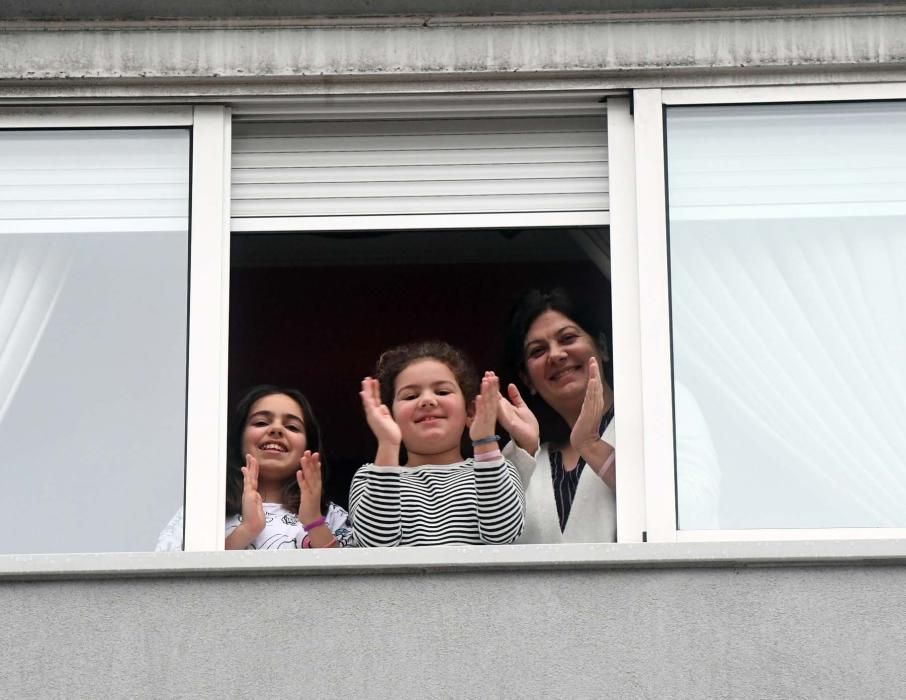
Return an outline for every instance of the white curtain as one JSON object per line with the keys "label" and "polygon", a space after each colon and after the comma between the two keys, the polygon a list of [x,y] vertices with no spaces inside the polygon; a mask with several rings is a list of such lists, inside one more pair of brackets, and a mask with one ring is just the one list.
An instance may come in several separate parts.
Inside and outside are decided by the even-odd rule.
{"label": "white curtain", "polygon": [[20,236],[0,236],[0,422],[1,424],[27,369],[66,281],[72,261],[72,248],[69,242],[58,237],[27,238]]}
{"label": "white curtain", "polygon": [[[899,103],[855,105],[816,105],[703,108],[668,112],[671,286],[675,381],[693,394],[715,445],[722,488],[712,504],[720,516],[714,527],[906,527],[906,281],[906,107]],[[682,492],[682,480],[697,468],[678,453],[680,527],[699,528],[691,514],[702,506],[701,495]],[[677,426],[687,418],[677,401]]]}

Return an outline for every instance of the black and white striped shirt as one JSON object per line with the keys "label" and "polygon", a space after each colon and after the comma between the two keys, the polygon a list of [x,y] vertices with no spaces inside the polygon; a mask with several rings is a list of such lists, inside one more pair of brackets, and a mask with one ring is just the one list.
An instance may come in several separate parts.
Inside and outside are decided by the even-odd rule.
{"label": "black and white striped shirt", "polygon": [[350,488],[350,511],[357,544],[365,547],[482,544],[506,544],[515,540],[523,531],[525,506],[523,489],[517,470],[510,462],[502,459],[478,463],[471,459],[449,465],[426,465],[412,468],[365,465],[356,472]]}

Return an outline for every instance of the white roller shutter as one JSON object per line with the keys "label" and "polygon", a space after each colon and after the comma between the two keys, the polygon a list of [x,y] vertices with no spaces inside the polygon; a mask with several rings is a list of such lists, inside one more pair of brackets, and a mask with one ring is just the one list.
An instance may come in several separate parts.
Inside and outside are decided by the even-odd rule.
{"label": "white roller shutter", "polygon": [[595,104],[593,113],[570,116],[435,117],[328,120],[322,119],[288,120],[284,114],[271,121],[258,112],[248,122],[239,117],[233,125],[232,185],[233,230],[308,230],[324,227],[351,227],[368,217],[368,227],[406,227],[504,223],[507,217],[519,225],[607,225],[608,199],[606,121],[603,104]]}
{"label": "white roller shutter", "polygon": [[188,212],[188,129],[149,129],[140,131],[125,129],[61,129],[57,130],[0,130],[0,233],[42,233],[186,231]]}

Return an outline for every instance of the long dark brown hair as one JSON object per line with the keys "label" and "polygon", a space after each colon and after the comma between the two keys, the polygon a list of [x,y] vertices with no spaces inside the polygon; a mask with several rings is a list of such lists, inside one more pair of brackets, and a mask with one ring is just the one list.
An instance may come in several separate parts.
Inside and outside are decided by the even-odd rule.
{"label": "long dark brown hair", "polygon": [[[245,464],[245,452],[243,442],[244,433],[252,406],[259,400],[267,396],[278,394],[285,395],[293,399],[301,408],[306,440],[306,449],[320,453],[322,477],[321,511],[325,514],[328,504],[326,493],[329,471],[327,467],[320,426],[306,397],[297,389],[265,384],[256,386],[249,390],[237,405],[231,420],[228,431],[226,475],[226,516],[240,514],[244,479],[241,469]],[[300,491],[297,479],[293,477],[287,481],[282,493],[282,505],[293,513],[297,512],[300,504]]]}
{"label": "long dark brown hair", "polygon": [[571,430],[566,421],[538,395],[532,395],[525,383],[526,370],[525,339],[531,326],[538,317],[549,310],[559,312],[574,322],[591,337],[603,362],[603,379],[612,387],[612,367],[607,320],[599,304],[576,305],[565,288],[558,287],[547,290],[533,289],[524,295],[511,310],[505,339],[504,356],[505,376],[517,385],[527,404],[539,420],[542,441],[560,444],[568,442]]}

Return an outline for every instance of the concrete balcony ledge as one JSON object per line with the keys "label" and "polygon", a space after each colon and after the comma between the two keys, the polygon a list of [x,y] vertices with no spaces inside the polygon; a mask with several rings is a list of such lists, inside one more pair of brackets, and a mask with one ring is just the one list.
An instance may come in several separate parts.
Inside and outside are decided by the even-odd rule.
{"label": "concrete balcony ledge", "polygon": [[519,570],[602,570],[890,565],[906,565],[906,540],[824,540],[819,541],[608,544],[530,545],[377,549],[214,552],[0,555],[0,581],[127,578],[319,575],[443,573]]}

